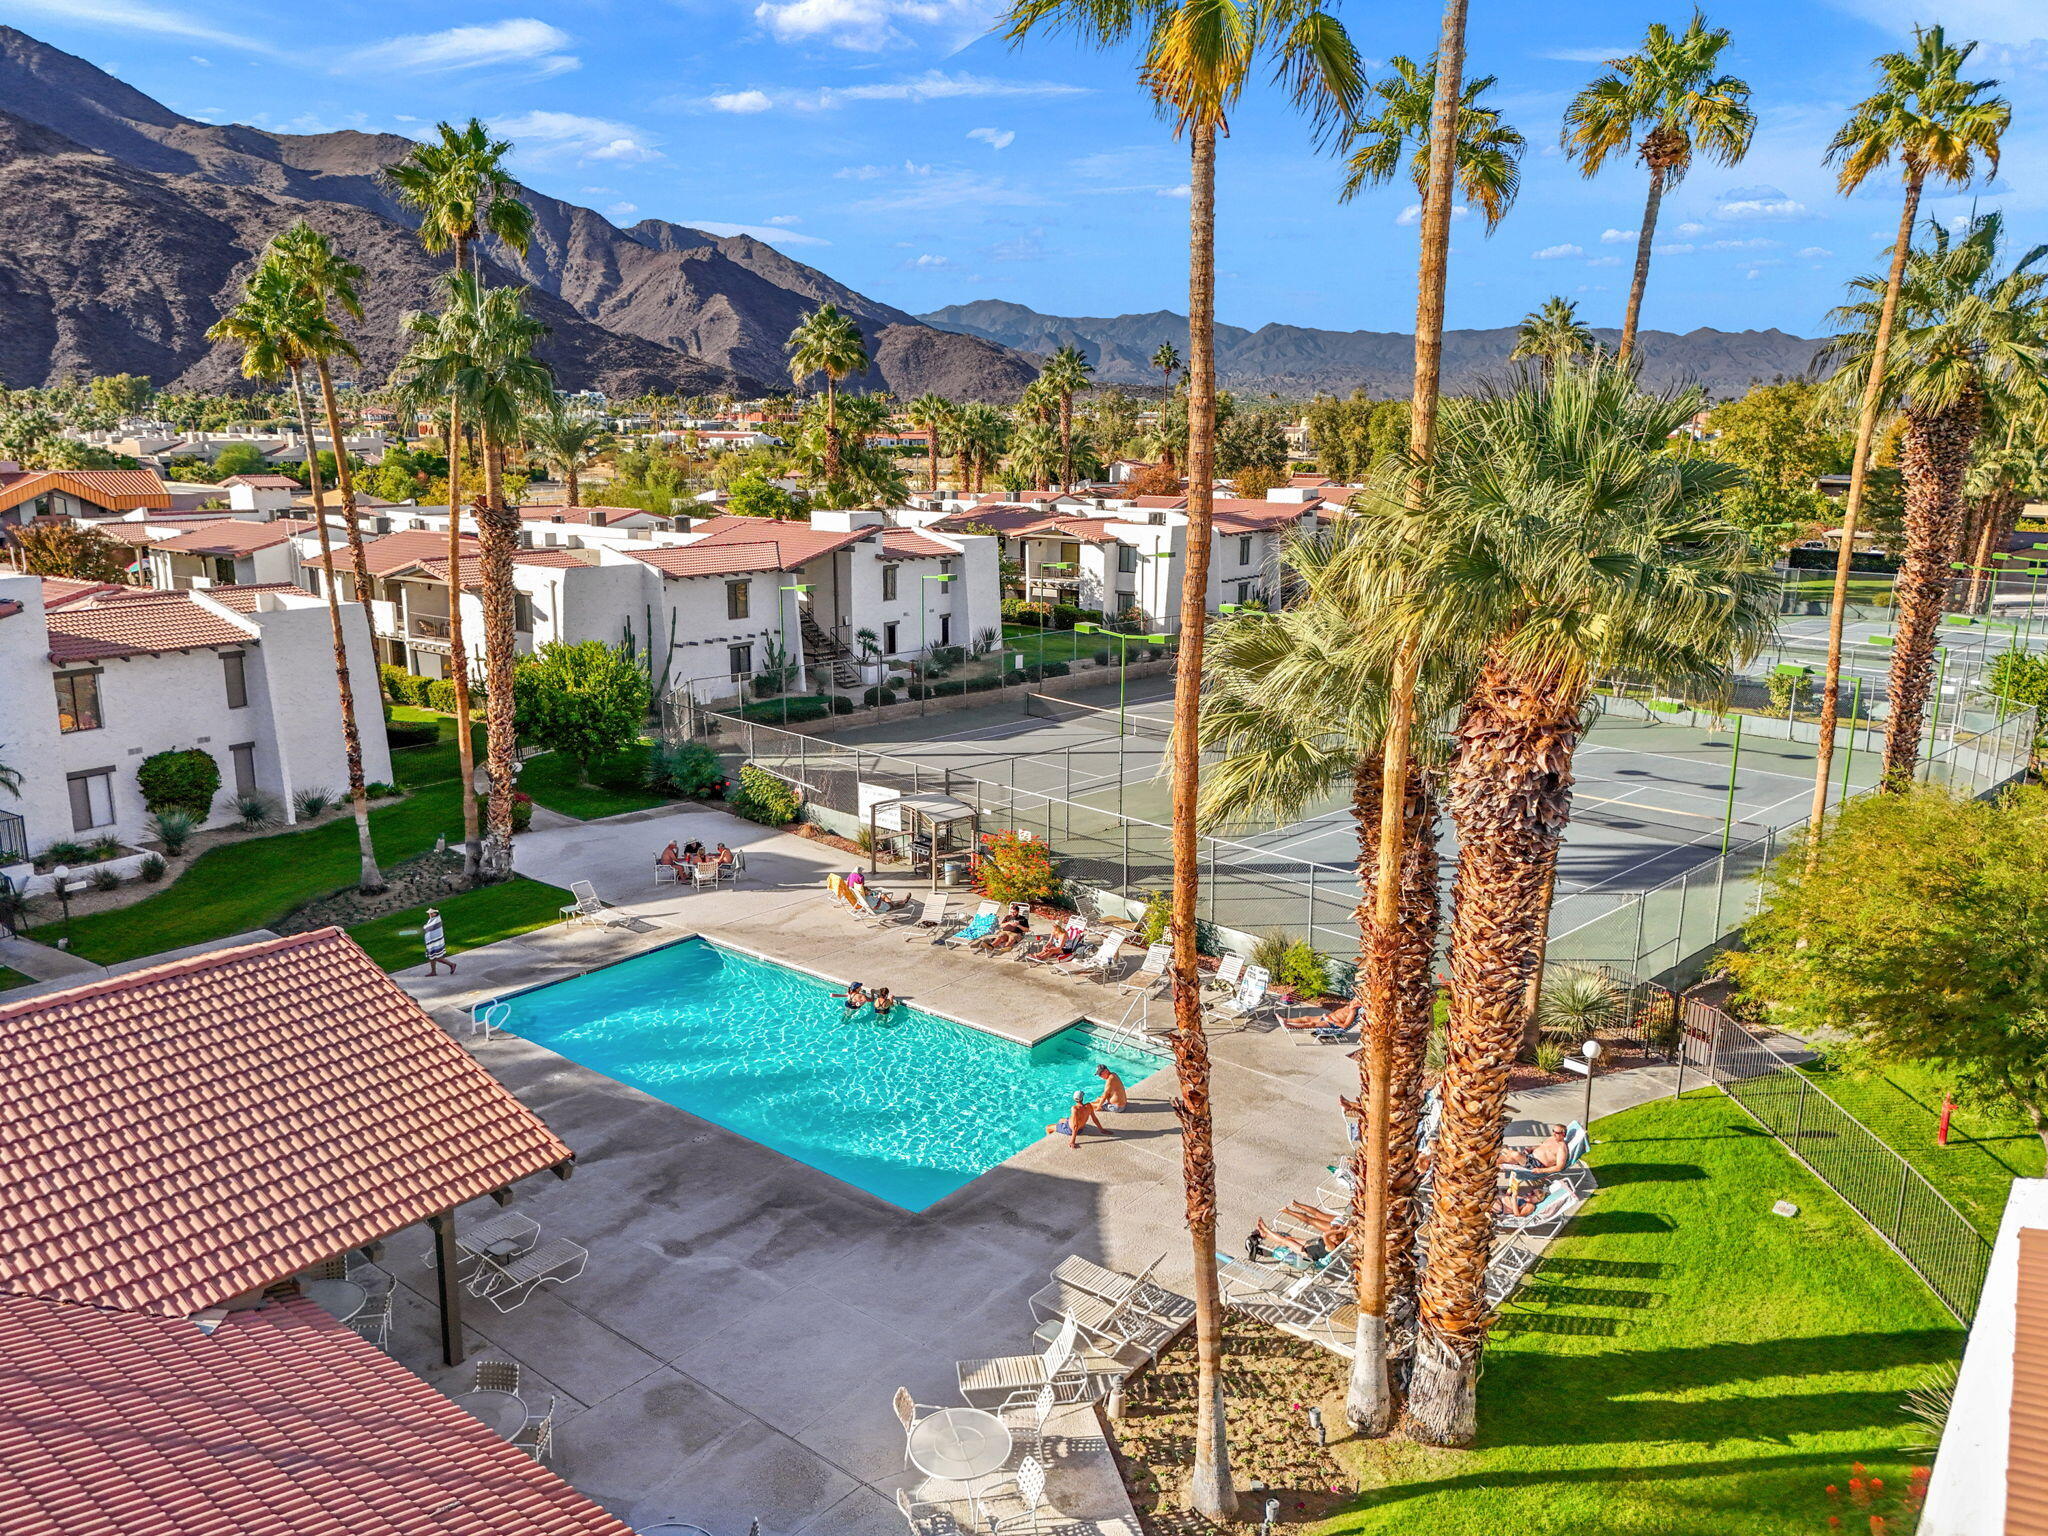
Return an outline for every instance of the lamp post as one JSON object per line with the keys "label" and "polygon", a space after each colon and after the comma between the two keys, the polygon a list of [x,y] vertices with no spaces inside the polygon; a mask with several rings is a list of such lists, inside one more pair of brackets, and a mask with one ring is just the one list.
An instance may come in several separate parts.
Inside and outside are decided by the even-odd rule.
{"label": "lamp post", "polygon": [[1094,624],[1076,623],[1075,633],[1097,635],[1118,645],[1119,661],[1119,697],[1118,712],[1119,734],[1119,769],[1120,783],[1124,765],[1124,739],[1127,733],[1127,718],[1126,707],[1128,648],[1131,643],[1165,644],[1165,635],[1128,635]]}
{"label": "lamp post", "polygon": [[1603,1049],[1598,1039],[1587,1039],[1580,1050],[1586,1064],[1586,1084],[1581,1124],[1589,1128],[1592,1117],[1591,1110],[1594,1072]]}
{"label": "lamp post", "polygon": [[[801,602],[801,594],[811,589],[812,584],[802,582],[780,586],[779,592],[797,594],[781,605],[780,618],[782,649],[786,663],[790,659],[788,609]],[[787,706],[785,702],[783,724],[787,726]],[[803,670],[799,663],[795,668],[799,676]],[[783,691],[787,691],[785,683]]]}
{"label": "lamp post", "polygon": [[68,948],[72,940],[71,917],[69,906],[68,885],[70,871],[67,865],[59,864],[54,867],[51,873],[54,883],[54,891],[60,902],[65,930],[63,947]]}
{"label": "lamp post", "polygon": [[[919,670],[920,681],[925,684],[922,690],[925,696],[920,701],[920,715],[927,713],[929,696],[927,626],[928,601],[924,589],[920,586],[920,647]],[[954,580],[952,574],[924,574],[919,577],[920,582],[932,582],[945,583]]]}

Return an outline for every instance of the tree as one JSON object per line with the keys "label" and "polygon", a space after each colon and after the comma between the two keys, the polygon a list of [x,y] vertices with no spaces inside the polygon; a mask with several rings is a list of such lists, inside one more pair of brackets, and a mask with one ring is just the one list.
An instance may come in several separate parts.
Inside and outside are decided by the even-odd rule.
{"label": "tree", "polygon": [[516,666],[512,677],[517,728],[524,737],[569,758],[575,764],[576,784],[586,784],[592,761],[621,754],[640,737],[651,703],[651,687],[645,665],[625,648],[592,640],[574,644],[551,641]]}
{"label": "tree", "polygon": [[551,408],[536,414],[524,426],[525,438],[536,458],[562,476],[566,489],[566,506],[580,506],[580,475],[611,442],[602,423],[594,419],[572,416],[551,396]]}
{"label": "tree", "polygon": [[1277,478],[1284,475],[1289,457],[1284,428],[1286,418],[1277,409],[1236,410],[1217,433],[1216,468],[1220,475],[1235,476],[1248,469],[1263,470]]}
{"label": "tree", "polygon": [[1747,154],[1757,119],[1748,106],[1750,87],[1738,77],[1714,73],[1730,37],[1725,29],[1709,28],[1697,11],[1681,35],[1660,23],[1652,24],[1638,53],[1609,61],[1610,72],[1583,89],[1567,108],[1562,142],[1567,155],[1579,161],[1586,177],[1596,176],[1610,156],[1634,146],[1650,174],[1630,293],[1617,358],[1626,364],[1633,353],[1661,201],[1666,191],[1680,183],[1698,155],[1731,167]]}
{"label": "tree", "polygon": [[1089,417],[1089,434],[1101,455],[1108,461],[1126,457],[1138,433],[1139,403],[1120,388],[1112,387],[1096,395]]}
{"label": "tree", "polygon": [[1040,382],[1050,387],[1058,401],[1059,461],[1059,481],[1062,492],[1072,488],[1074,473],[1073,399],[1076,393],[1093,388],[1090,379],[1094,367],[1077,348],[1068,342],[1056,350],[1040,374]]}
{"label": "tree", "polygon": [[1273,488],[1288,483],[1285,471],[1275,469],[1265,464],[1254,464],[1236,471],[1233,483],[1235,494],[1244,499],[1263,500]]}
{"label": "tree", "polygon": [[956,416],[954,430],[969,494],[981,495],[989,471],[1003,457],[1011,426],[1003,413],[994,406],[979,401],[961,406]]}
{"label": "tree", "polygon": [[250,443],[229,443],[220,450],[213,460],[213,473],[219,481],[235,476],[273,472],[262,450]]}
{"label": "tree", "polygon": [[1158,111],[1190,145],[1189,355],[1187,372],[1189,493],[1173,735],[1168,754],[1173,816],[1172,983],[1187,1222],[1194,1252],[1199,1393],[1190,1500],[1197,1512],[1219,1520],[1235,1510],[1224,1423],[1220,1315],[1215,1264],[1216,1195],[1207,1047],[1202,1025],[1196,959],[1199,847],[1195,828],[1199,787],[1200,668],[1207,609],[1215,451],[1214,293],[1215,151],[1254,68],[1269,64],[1297,104],[1326,130],[1354,119],[1362,91],[1359,56],[1335,15],[1310,0],[1182,0],[1137,13],[1122,0],[1019,0],[1006,17],[1013,42],[1037,32],[1067,30],[1096,47],[1119,47],[1139,33],[1140,77]]}
{"label": "tree", "polygon": [[1163,341],[1150,358],[1151,366],[1160,372],[1165,380],[1166,388],[1171,391],[1176,373],[1182,368],[1181,356],[1171,341]]}
{"label": "tree", "polygon": [[807,509],[804,500],[770,481],[758,472],[737,479],[729,489],[723,510],[727,515],[776,519],[792,519],[802,517]]}
{"label": "tree", "polygon": [[1728,956],[1746,991],[1762,1001],[1773,1024],[1848,1042],[1855,1054],[1877,1063],[1911,1063],[1951,1075],[1966,1093],[2015,1105],[2048,1144],[2048,896],[2048,790],[2023,787],[1990,802],[1921,787],[1903,794],[1851,798],[1814,843],[1777,859],[1767,874],[1763,909],[1745,926],[1743,950]]}
{"label": "tree", "polygon": [[839,380],[867,369],[871,363],[857,322],[829,303],[803,317],[786,342],[792,380],[800,386],[814,374],[824,374],[824,479],[832,483],[840,478],[841,439],[836,406],[836,388]]}
{"label": "tree", "polygon": [[1061,443],[1056,429],[1048,424],[1030,422],[1016,429],[1010,439],[1007,465],[1020,481],[1043,489],[1059,471],[1061,460]]}
{"label": "tree", "polygon": [[[1423,193],[1428,179],[1430,134],[1434,94],[1435,58],[1424,68],[1405,56],[1395,55],[1387,60],[1392,73],[1371,86],[1378,114],[1347,128],[1343,139],[1348,159],[1340,201],[1350,201],[1365,187],[1383,185],[1402,173],[1403,163],[1418,194]],[[1524,135],[1504,123],[1498,110],[1478,104],[1480,98],[1497,84],[1496,77],[1486,76],[1465,84],[1458,104],[1455,169],[1459,191],[1484,214],[1489,234],[1497,226],[1518,194]]]}
{"label": "tree", "polygon": [[149,377],[122,373],[94,377],[89,383],[89,394],[95,405],[106,414],[116,418],[141,413],[148,405],[153,391]]}
{"label": "tree", "polygon": [[1153,496],[1179,497],[1184,493],[1185,485],[1181,476],[1171,465],[1162,463],[1152,465],[1138,473],[1125,483],[1124,490],[1130,497]]}
{"label": "tree", "polygon": [[130,579],[131,551],[96,528],[67,522],[36,521],[10,530],[25,573],[97,582],[124,583]]}
{"label": "tree", "polygon": [[942,453],[942,435],[951,430],[956,410],[954,403],[937,393],[927,392],[910,402],[905,414],[911,425],[928,432],[928,490],[935,496],[939,488],[939,466]]}
{"label": "tree", "polygon": [[1930,179],[1961,186],[1973,178],[1980,155],[1990,173],[1996,175],[2001,137],[2011,118],[2008,104],[1992,94],[1996,82],[1965,82],[1960,72],[1977,45],[1950,46],[1942,28],[1916,29],[1914,51],[1885,54],[1875,62],[1881,78],[1878,90],[1858,104],[1830,145],[1829,160],[1840,165],[1837,187],[1847,195],[1897,158],[1903,170],[1905,196],[1883,299],[1876,320],[1861,399],[1830,612],[1828,649],[1822,682],[1818,742],[1810,820],[1817,827],[1826,814],[1839,704],[1844,624],[1856,536],[1865,501],[1898,306],[1921,196]]}
{"label": "tree", "polygon": [[1509,360],[1536,359],[1546,375],[1554,373],[1560,366],[1589,357],[1595,350],[1594,336],[1578,317],[1576,302],[1554,295],[1540,309],[1525,316],[1519,326],[1516,343]]}
{"label": "tree", "polygon": [[1886,686],[1887,718],[1881,787],[1892,792],[1909,787],[1914,778],[1940,623],[1960,534],[1964,482],[1987,403],[2009,407],[2048,400],[2048,273],[2036,269],[2048,245],[2032,248],[2008,271],[1999,271],[2003,218],[1994,212],[1972,220],[1959,240],[1936,220],[1927,225],[1931,248],[1909,254],[1895,292],[1889,278],[1866,276],[1850,284],[1863,297],[1839,308],[1830,317],[1849,328],[1830,345],[1829,356],[1843,364],[1829,384],[1839,398],[1864,394],[1888,309],[1899,319],[1878,399],[1904,413],[1901,464],[1906,486],[1906,548],[1895,589],[1895,638]]}
{"label": "tree", "polygon": [[328,357],[357,355],[329,314],[326,300],[308,277],[305,250],[288,232],[271,241],[245,285],[244,297],[207,331],[208,340],[235,343],[241,350],[243,375],[266,380],[288,379],[303,442],[309,449],[306,467],[314,500],[316,529],[328,612],[345,751],[349,756],[359,854],[359,887],[368,894],[385,889],[371,834],[361,776],[360,744],[346,634],[317,461],[309,451],[314,439],[303,374],[310,365],[325,368]]}

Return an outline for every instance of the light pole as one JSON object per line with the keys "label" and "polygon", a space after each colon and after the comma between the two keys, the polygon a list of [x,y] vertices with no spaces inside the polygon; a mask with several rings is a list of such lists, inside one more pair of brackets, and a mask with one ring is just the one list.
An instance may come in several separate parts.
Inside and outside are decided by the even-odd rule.
{"label": "light pole", "polygon": [[1588,1137],[1590,1141],[1590,1129],[1593,1081],[1598,1059],[1602,1053],[1602,1044],[1596,1039],[1587,1039],[1581,1049],[1585,1061],[1586,1085],[1581,1124],[1588,1129]]}
{"label": "light pole", "polygon": [[60,864],[54,867],[51,873],[54,883],[54,891],[60,902],[65,930],[63,947],[67,949],[72,941],[71,918],[69,903],[68,883],[70,872],[68,865]]}
{"label": "light pole", "polygon": [[[920,715],[927,713],[929,696],[927,628],[928,597],[920,586],[920,645],[919,674],[924,696],[920,701]],[[945,583],[954,580],[952,574],[925,574],[919,576],[920,582],[932,582]]]}
{"label": "light pole", "polygon": [[1124,766],[1124,739],[1127,733],[1126,697],[1127,683],[1128,647],[1132,643],[1164,644],[1166,637],[1162,635],[1128,635],[1094,624],[1076,623],[1075,634],[1092,634],[1117,643],[1119,658],[1119,699],[1118,712],[1119,734],[1119,768],[1120,782]]}
{"label": "light pole", "polygon": [[[811,583],[796,583],[779,587],[779,592],[797,594],[783,604],[780,614],[782,652],[786,663],[790,663],[788,609],[801,602],[801,594],[811,589]],[[778,679],[779,688],[786,694],[788,685],[784,680]],[[788,726],[786,701],[783,710],[783,726]],[[798,664],[796,671],[800,675],[803,669]]]}

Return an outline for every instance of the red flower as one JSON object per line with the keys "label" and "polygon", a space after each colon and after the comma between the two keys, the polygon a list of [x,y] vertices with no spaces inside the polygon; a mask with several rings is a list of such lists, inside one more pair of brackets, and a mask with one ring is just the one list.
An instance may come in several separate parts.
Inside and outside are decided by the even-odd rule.
{"label": "red flower", "polygon": [[1830,1529],[1841,1529],[1841,1520],[1839,1516],[1833,1515],[1827,1516],[1827,1524]]}

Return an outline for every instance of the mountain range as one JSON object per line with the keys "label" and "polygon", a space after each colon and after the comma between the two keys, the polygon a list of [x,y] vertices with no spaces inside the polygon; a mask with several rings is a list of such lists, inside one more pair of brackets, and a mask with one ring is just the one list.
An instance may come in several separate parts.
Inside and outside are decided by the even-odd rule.
{"label": "mountain range", "polygon": [[[1331,330],[1271,323],[1256,330],[1220,324],[1215,327],[1218,380],[1226,387],[1300,395],[1318,391],[1345,394],[1360,387],[1373,397],[1406,396],[1413,382],[1413,336],[1407,333]],[[1170,310],[1110,317],[1060,317],[998,299],[944,307],[917,317],[930,325],[981,338],[1038,357],[1070,344],[1085,352],[1100,382],[1130,385],[1159,385],[1163,378],[1150,360],[1163,342],[1186,355],[1187,318]],[[1654,387],[1695,383],[1719,398],[1739,394],[1755,383],[1806,376],[1824,343],[1774,330],[1731,332],[1701,329],[1681,334],[1646,329],[1637,336],[1643,379]],[[1517,339],[1515,327],[1446,331],[1443,388],[1457,393],[1501,375]],[[1592,335],[1610,348],[1618,343],[1619,332],[1595,327]]]}
{"label": "mountain range", "polygon": [[[366,271],[364,321],[350,326],[365,380],[380,382],[399,359],[402,314],[434,305],[446,260],[423,252],[412,232],[417,222],[378,174],[412,147],[403,137],[345,131],[298,136],[186,118],[94,66],[13,28],[0,25],[0,384],[21,388],[88,373],[145,373],[161,387],[222,389],[238,377],[235,354],[203,333],[233,301],[266,240],[299,218],[309,219]],[[594,211],[522,187],[538,231],[524,255],[490,241],[481,251],[487,281],[531,284],[530,311],[552,328],[540,350],[564,386],[750,395],[787,384],[785,340],[803,313],[828,300],[855,316],[866,337],[873,367],[852,386],[990,400],[1012,399],[1037,371],[1030,360],[982,337],[928,326],[746,236],[721,237],[652,219],[622,230]]]}

